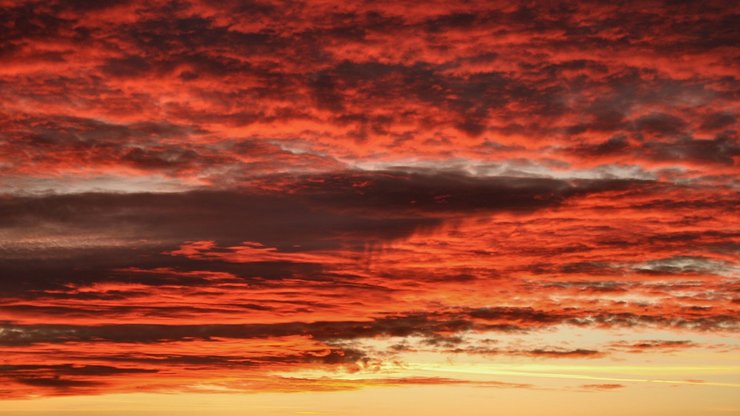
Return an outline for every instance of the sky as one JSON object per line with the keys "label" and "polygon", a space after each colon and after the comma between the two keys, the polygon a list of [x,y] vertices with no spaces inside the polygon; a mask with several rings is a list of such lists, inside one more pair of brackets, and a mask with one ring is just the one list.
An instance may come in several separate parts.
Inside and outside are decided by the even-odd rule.
{"label": "sky", "polygon": [[0,0],[0,416],[246,415],[594,415],[679,416],[740,414],[740,140],[740,7],[732,1],[470,1]]}

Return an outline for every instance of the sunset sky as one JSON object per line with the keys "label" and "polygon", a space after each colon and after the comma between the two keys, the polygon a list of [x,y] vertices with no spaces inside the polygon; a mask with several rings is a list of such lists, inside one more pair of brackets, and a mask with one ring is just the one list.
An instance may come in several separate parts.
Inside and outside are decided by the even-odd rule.
{"label": "sunset sky", "polygon": [[661,416],[740,415],[740,6],[734,1],[482,1],[0,0],[0,416],[259,415]]}

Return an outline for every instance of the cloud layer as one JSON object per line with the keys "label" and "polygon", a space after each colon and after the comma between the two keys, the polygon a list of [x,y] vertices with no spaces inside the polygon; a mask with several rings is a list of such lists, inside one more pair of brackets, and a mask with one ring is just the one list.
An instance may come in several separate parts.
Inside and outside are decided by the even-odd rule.
{"label": "cloud layer", "polygon": [[[227,391],[325,391],[384,385],[466,384],[528,389],[534,386],[508,379],[487,381],[386,372],[416,357],[601,362],[700,349],[725,361],[737,350],[740,223],[738,219],[738,46],[740,13],[727,2],[497,2],[426,2],[94,1],[8,1],[0,6],[0,208],[0,398],[135,391],[199,391],[199,383]],[[626,385],[604,381],[575,386],[582,391],[620,390]],[[564,340],[559,331],[586,335]]]}

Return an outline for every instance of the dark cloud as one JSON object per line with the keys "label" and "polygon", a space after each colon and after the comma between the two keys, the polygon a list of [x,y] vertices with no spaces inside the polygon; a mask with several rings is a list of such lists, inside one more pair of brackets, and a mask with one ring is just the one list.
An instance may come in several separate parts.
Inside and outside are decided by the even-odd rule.
{"label": "dark cloud", "polygon": [[563,350],[539,349],[532,349],[534,350],[522,351],[520,354],[533,357],[550,358],[595,358],[602,357],[604,353],[596,350],[584,349]]}
{"label": "dark cloud", "polygon": [[549,324],[563,321],[567,315],[563,315],[556,313],[550,313],[527,307],[523,308],[504,307],[486,308],[475,309],[470,311],[470,317],[493,321],[499,320],[528,323]]}
{"label": "dark cloud", "polygon": [[610,345],[614,348],[621,349],[636,353],[643,352],[648,352],[654,350],[666,350],[666,351],[697,347],[697,344],[688,340],[643,340],[634,342],[623,341],[615,342]]}
{"label": "dark cloud", "polygon": [[736,157],[740,156],[740,145],[735,135],[720,135],[713,139],[696,139],[689,137],[682,137],[672,142],[663,143],[659,142],[646,143],[645,148],[648,155],[657,160],[672,161],[690,161],[702,163],[714,163],[726,165],[734,165]]}
{"label": "dark cloud", "polygon": [[610,313],[602,313],[587,317],[572,318],[567,322],[577,325],[594,325],[604,327],[621,327],[628,328],[645,326],[654,327],[667,327],[681,329],[687,329],[701,331],[713,331],[732,330],[737,327],[739,322],[736,316],[718,311],[719,313],[713,313],[705,315],[688,313],[680,314],[674,316],[639,314],[630,312]]}
{"label": "dark cloud", "polygon": [[431,212],[454,212],[489,211],[527,212],[549,206],[556,206],[569,197],[642,185],[640,181],[602,180],[567,181],[547,178],[509,177],[476,177],[453,173],[421,173],[387,172],[336,174],[307,178],[292,185],[293,192],[303,193],[309,198],[327,205],[334,204],[351,208],[379,212],[394,211],[426,213]]}
{"label": "dark cloud", "polygon": [[589,154],[599,156],[604,156],[616,154],[629,150],[630,148],[629,142],[625,136],[616,136],[594,146],[586,147],[582,148],[582,151]]}
{"label": "dark cloud", "polygon": [[714,113],[708,114],[701,124],[701,129],[712,130],[720,129],[728,127],[732,125],[737,121],[737,117],[735,114],[727,112],[718,112]]}
{"label": "dark cloud", "polygon": [[44,378],[25,378],[21,377],[14,379],[14,381],[21,384],[37,387],[60,389],[65,389],[83,387],[97,387],[104,384],[96,381],[84,380],[63,379],[58,377]]}
{"label": "dark cloud", "polygon": [[[428,338],[430,343],[454,344],[456,340],[448,335],[470,330],[513,332],[522,332],[543,327],[564,324],[580,326],[589,325],[626,328],[640,326],[680,328],[708,331],[737,328],[738,318],[727,314],[713,314],[710,309],[689,311],[671,316],[660,314],[597,311],[587,312],[575,309],[556,312],[537,311],[530,308],[503,308],[498,310],[480,309],[450,313],[410,313],[377,318],[367,321],[344,321],[292,322],[269,324],[211,324],[189,325],[139,324],[100,325],[22,325],[7,323],[0,334],[0,344],[15,346],[39,343],[91,342],[154,343],[184,340],[209,340],[222,338],[241,339],[254,339],[300,335],[323,341],[346,340],[384,336],[407,337],[414,335]],[[536,349],[520,353],[535,355],[594,355],[600,352],[583,349],[571,350]]]}
{"label": "dark cloud", "polygon": [[371,321],[331,321],[308,323],[299,322],[268,324],[231,324],[175,325],[136,324],[87,326],[79,325],[5,325],[0,335],[0,345],[26,345],[49,342],[95,342],[154,343],[183,340],[209,340],[217,338],[250,339],[303,335],[319,340],[342,340],[381,336],[393,336],[404,337],[412,335],[427,335],[464,330],[472,327],[471,323],[459,318],[435,318],[420,313],[376,319]]}
{"label": "dark cloud", "polygon": [[85,392],[93,388],[102,388],[107,384],[106,379],[125,376],[157,373],[160,370],[140,368],[126,368],[103,365],[75,365],[69,364],[47,365],[27,364],[0,365],[0,381],[11,384],[16,383],[28,386],[50,389],[56,392],[51,394],[68,394]]}
{"label": "dark cloud", "polygon": [[[34,230],[47,229],[61,242],[40,246],[17,244],[6,245],[0,253],[1,272],[8,291],[50,288],[70,282],[87,283],[120,279],[123,274],[114,270],[130,267],[133,258],[140,269],[163,267],[190,270],[209,270],[231,272],[241,276],[290,276],[299,271],[307,275],[322,269],[318,265],[277,262],[270,264],[210,264],[161,254],[187,241],[210,240],[226,246],[252,240],[288,252],[344,247],[363,247],[366,243],[387,241],[407,236],[419,229],[439,226],[443,218],[453,215],[468,215],[471,211],[492,212],[527,212],[560,204],[570,197],[640,185],[637,181],[568,181],[528,178],[478,178],[457,174],[424,174],[397,172],[349,172],[342,175],[320,175],[295,178],[279,177],[266,179],[264,183],[285,183],[279,192],[246,191],[197,191],[161,194],[83,194],[7,197],[0,201],[0,228],[17,239],[34,238]],[[196,276],[174,276],[160,273],[137,277],[129,274],[127,281],[173,281],[196,284],[205,280]],[[66,246],[60,241],[74,235],[83,241],[82,247]],[[113,247],[102,245],[91,248],[84,240],[111,239]],[[14,283],[13,276],[23,276],[22,284]]]}
{"label": "dark cloud", "polygon": [[655,130],[662,129],[664,134],[672,138],[665,140],[645,141],[641,138],[632,142],[625,136],[616,136],[595,145],[583,145],[572,148],[573,152],[577,154],[608,158],[615,157],[627,160],[636,157],[641,157],[654,161],[679,163],[684,162],[708,165],[714,164],[732,166],[740,153],[740,145],[734,132],[718,134],[714,139],[699,139],[686,135],[681,134],[677,131],[671,131],[673,124],[667,123],[665,125],[657,124],[650,128]]}
{"label": "dark cloud", "polygon": [[106,75],[116,77],[134,77],[142,75],[149,71],[151,66],[147,59],[139,56],[127,56],[129,57],[110,59],[102,66],[102,72]]}
{"label": "dark cloud", "polygon": [[5,377],[20,377],[40,373],[52,373],[56,376],[107,376],[120,374],[153,373],[159,371],[154,369],[130,368],[124,368],[101,365],[74,365],[70,364],[48,365],[22,364],[12,365],[0,365],[0,376]]}
{"label": "dark cloud", "polygon": [[650,133],[660,135],[673,135],[677,134],[683,130],[685,126],[685,122],[681,118],[667,114],[659,113],[655,113],[639,117],[635,122],[635,127],[638,132]]}
{"label": "dark cloud", "polygon": [[592,359],[605,357],[606,353],[600,351],[588,349],[573,349],[551,348],[539,348],[528,350],[506,349],[499,349],[484,347],[459,347],[448,350],[448,352],[457,353],[488,355],[494,356],[497,355],[520,356],[533,358],[552,359],[566,359],[570,358],[579,359]]}
{"label": "dark cloud", "polygon": [[603,383],[601,384],[585,384],[580,386],[581,389],[588,390],[612,390],[619,389],[627,387],[623,384],[609,383]]}

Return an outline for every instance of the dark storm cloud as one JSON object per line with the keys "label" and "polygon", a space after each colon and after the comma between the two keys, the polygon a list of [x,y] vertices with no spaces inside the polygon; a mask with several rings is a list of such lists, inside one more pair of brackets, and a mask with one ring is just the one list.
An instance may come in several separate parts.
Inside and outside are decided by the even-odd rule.
{"label": "dark storm cloud", "polygon": [[530,178],[479,178],[458,174],[418,174],[398,172],[347,172],[343,174],[305,176],[296,178],[282,177],[269,177],[263,180],[265,185],[275,181],[281,189],[277,191],[198,191],[158,194],[107,194],[97,193],[22,197],[6,196],[0,203],[0,225],[5,231],[23,233],[31,225],[52,224],[78,231],[85,230],[126,234],[130,228],[149,237],[182,241],[209,239],[236,241],[259,241],[270,246],[283,246],[292,243],[321,240],[320,236],[351,233],[367,239],[374,238],[388,239],[405,235],[418,226],[434,225],[440,213],[464,213],[477,210],[486,211],[526,212],[549,206],[556,206],[569,197],[644,185],[641,181],[570,181]]}
{"label": "dark storm cloud", "polygon": [[0,365],[0,381],[10,384],[17,383],[21,385],[51,389],[59,393],[63,393],[87,388],[100,387],[106,385],[106,378],[156,373],[160,370],[153,369],[129,367],[125,368],[105,365],[90,365],[54,364],[45,365],[37,364],[10,364],[8,365]]}
{"label": "dark storm cloud", "polygon": [[330,207],[334,205],[354,209],[361,209],[382,213],[390,212],[445,213],[485,211],[526,212],[550,206],[556,206],[571,197],[644,185],[641,181],[619,180],[596,180],[568,181],[544,178],[506,177],[475,177],[454,173],[422,173],[391,171],[387,172],[351,172],[311,177],[304,181],[298,181],[288,188],[299,194],[303,193],[308,198]]}
{"label": "dark storm cloud", "polygon": [[717,113],[712,113],[706,116],[701,125],[701,129],[713,130],[725,128],[729,127],[734,124],[737,120],[737,116],[731,113],[727,112],[715,112]]}
{"label": "dark storm cloud", "polygon": [[696,139],[689,137],[682,137],[672,142],[663,143],[659,142],[646,143],[644,147],[647,155],[657,160],[667,161],[676,160],[693,161],[703,163],[713,163],[734,166],[736,157],[740,156],[740,144],[737,139],[737,135],[728,135],[722,134],[712,139]]}
{"label": "dark storm cloud", "polygon": [[210,340],[216,338],[245,339],[257,339],[298,335],[303,335],[319,340],[347,340],[384,335],[388,336],[433,335],[440,332],[457,331],[470,328],[471,324],[461,319],[431,318],[421,313],[394,317],[380,318],[373,321],[349,321],[304,323],[300,322],[269,324],[156,325],[152,324],[100,325],[93,326],[69,325],[4,325],[0,334],[0,344],[8,346],[32,345],[37,343],[92,342],[141,343],[155,343],[185,340]]}
{"label": "dark storm cloud", "polygon": [[[429,340],[428,344],[440,343],[445,345],[457,343],[448,334],[461,333],[467,331],[491,331],[520,333],[560,324],[566,324],[579,326],[592,325],[599,327],[620,327],[649,326],[669,328],[683,328],[708,331],[737,328],[738,318],[727,314],[716,314],[709,310],[683,312],[668,316],[658,311],[654,314],[623,312],[610,312],[605,310],[585,311],[574,309],[555,311],[534,310],[530,308],[468,309],[450,313],[438,312],[417,312],[379,317],[369,321],[342,321],[292,322],[268,324],[211,324],[189,325],[141,324],[79,325],[21,325],[10,323],[3,324],[0,334],[0,345],[19,346],[47,343],[91,342],[100,343],[158,343],[162,342],[229,339],[258,339],[299,335],[326,342],[332,342],[365,338],[422,336]],[[515,353],[529,355],[592,355],[598,353],[587,350],[534,349]]]}
{"label": "dark storm cloud", "polygon": [[640,117],[634,122],[635,128],[638,132],[643,132],[661,135],[674,135],[682,131],[685,127],[685,122],[679,118],[668,114],[656,113]]}
{"label": "dark storm cloud", "polygon": [[[158,367],[163,366],[200,366],[212,368],[219,368],[225,366],[232,368],[241,368],[245,369],[276,364],[296,364],[309,363],[332,364],[352,364],[367,359],[365,353],[356,349],[330,347],[327,351],[311,351],[296,354],[287,351],[282,354],[246,357],[235,355],[188,355],[161,353],[137,354],[110,354],[73,357],[82,361],[97,361],[125,363],[127,365],[146,365]],[[142,372],[152,372],[152,370],[138,370]]]}
{"label": "dark storm cloud", "polygon": [[[187,241],[210,240],[226,246],[252,240],[288,252],[345,247],[362,248],[366,243],[387,241],[404,237],[419,229],[438,226],[444,218],[474,212],[526,212],[558,205],[570,197],[642,185],[639,181],[568,181],[528,178],[477,178],[459,174],[418,174],[398,172],[347,172],[343,174],[267,178],[263,184],[278,183],[283,188],[279,191],[200,191],[160,194],[79,194],[5,198],[0,201],[0,229],[10,238],[0,252],[2,287],[11,292],[57,287],[69,282],[89,283],[124,278],[130,282],[173,282],[196,285],[206,282],[203,277],[161,274],[135,275],[114,271],[129,267],[133,258],[140,269],[163,267],[190,270],[209,270],[235,273],[239,276],[290,276],[298,272],[307,276],[323,269],[318,265],[281,262],[245,265],[210,263],[160,254]],[[34,238],[37,229],[47,229],[51,238],[78,237],[82,246],[66,245],[62,242],[38,245],[11,242]],[[92,247],[84,242],[109,239],[113,245]]]}
{"label": "dark storm cloud", "polygon": [[471,310],[469,313],[471,317],[486,320],[498,320],[544,324],[549,324],[563,321],[568,315],[555,314],[530,308],[497,307],[499,308],[482,308]]}
{"label": "dark storm cloud", "polygon": [[156,372],[158,370],[135,368],[124,368],[102,365],[73,365],[69,364],[47,365],[25,364],[14,365],[0,365],[0,377],[18,377],[34,375],[34,374],[51,372],[59,376],[107,376],[119,374],[150,373]]}
{"label": "dark storm cloud", "polygon": [[45,377],[33,378],[19,377],[12,380],[18,383],[30,386],[46,388],[61,389],[65,389],[85,387],[97,387],[103,385],[104,383],[88,380],[64,379],[57,377]]}
{"label": "dark storm cloud", "polygon": [[642,157],[650,161],[665,162],[688,162],[692,164],[734,166],[735,160],[740,154],[740,145],[734,132],[720,133],[711,139],[697,138],[674,131],[670,125],[655,125],[651,128],[659,129],[670,138],[652,141],[645,141],[641,138],[630,140],[625,136],[616,136],[597,144],[582,145],[572,148],[573,153],[584,155],[608,158],[617,158],[625,160],[635,157]]}

